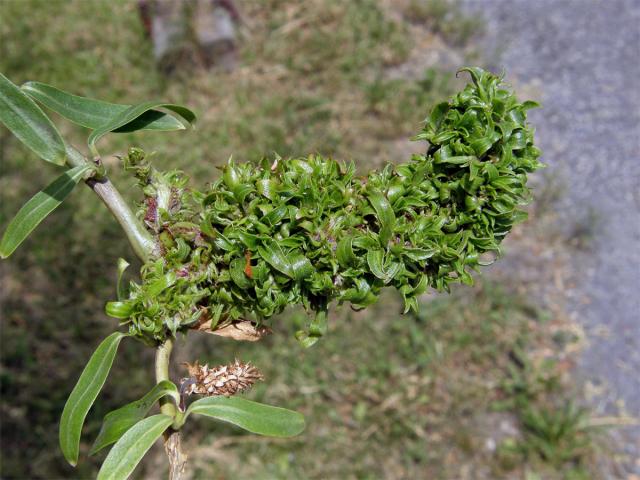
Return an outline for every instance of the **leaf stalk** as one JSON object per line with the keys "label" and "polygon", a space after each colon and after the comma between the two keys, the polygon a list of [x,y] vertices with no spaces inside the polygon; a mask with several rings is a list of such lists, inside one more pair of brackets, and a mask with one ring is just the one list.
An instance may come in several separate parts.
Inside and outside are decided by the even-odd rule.
{"label": "leaf stalk", "polygon": [[[170,358],[173,347],[173,339],[168,338],[165,342],[158,346],[156,351],[155,368],[156,382],[159,383],[165,380],[170,382],[169,371]],[[176,414],[176,408],[173,402],[167,397],[163,397],[160,401],[160,408],[162,413],[175,418]]]}
{"label": "leaf stalk", "polygon": [[[160,409],[163,414],[169,415],[174,418],[174,423],[164,432],[165,444],[165,451],[169,460],[169,480],[179,480],[184,472],[188,458],[181,448],[181,438],[179,429],[184,423],[184,414],[178,410],[173,402],[169,398],[165,397],[160,400]],[[167,340],[157,347],[156,353],[155,366],[156,382],[158,383],[164,380],[170,381],[169,376],[169,372],[170,358],[174,342],[172,338],[168,338]]]}

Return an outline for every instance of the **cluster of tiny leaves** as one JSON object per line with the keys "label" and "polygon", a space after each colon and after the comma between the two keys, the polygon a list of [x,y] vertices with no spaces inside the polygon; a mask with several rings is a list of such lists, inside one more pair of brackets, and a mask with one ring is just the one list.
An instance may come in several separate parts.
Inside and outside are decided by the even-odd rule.
{"label": "cluster of tiny leaves", "polygon": [[[417,308],[417,297],[430,287],[447,291],[452,282],[472,283],[471,271],[482,265],[483,253],[498,254],[500,242],[516,223],[527,217],[519,208],[528,201],[527,174],[539,168],[539,150],[534,146],[533,131],[526,122],[526,111],[536,105],[532,102],[519,103],[501,78],[477,68],[468,69],[473,81],[447,102],[435,106],[418,138],[429,143],[424,155],[414,155],[409,162],[359,177],[353,165],[318,156],[253,163],[227,163],[220,178],[202,192],[187,189],[187,178],[179,172],[159,173],[140,160],[140,151],[129,155],[128,166],[136,170],[147,197],[142,209],[148,227],[157,235],[163,255],[142,267],[142,283],[132,283],[129,297],[121,302],[119,318],[130,325],[130,333],[154,343],[207,319],[214,328],[240,318],[261,322],[291,305],[301,304],[310,311],[325,312],[331,301],[348,302],[356,309],[375,303],[383,286],[394,286],[404,298],[405,311]],[[312,322],[311,328],[323,330]]]}

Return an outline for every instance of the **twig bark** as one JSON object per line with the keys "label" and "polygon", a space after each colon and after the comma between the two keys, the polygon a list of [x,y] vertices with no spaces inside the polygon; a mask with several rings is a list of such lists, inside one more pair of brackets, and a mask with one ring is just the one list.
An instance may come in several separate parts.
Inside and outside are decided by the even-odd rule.
{"label": "twig bark", "polygon": [[[135,253],[142,261],[146,261],[158,255],[156,243],[151,235],[131,210],[118,191],[105,175],[89,179],[85,182],[99,197],[114,216],[124,231]],[[181,449],[181,438],[179,430],[170,428],[164,433],[165,443],[165,449],[170,463],[169,480],[180,480],[185,470],[187,460],[187,456]],[[156,383],[169,379],[169,368],[171,352],[173,347],[173,340],[169,338],[156,349],[155,367]],[[72,166],[77,166],[92,162],[71,146],[67,146],[67,162]],[[159,401],[161,412],[180,421],[182,417],[170,399],[164,397]],[[176,429],[181,425],[175,423]]]}
{"label": "twig bark", "polygon": [[142,227],[140,223],[109,179],[105,178],[100,180],[92,179],[87,180],[87,184],[107,206],[111,212],[123,229],[136,254],[142,261],[146,261],[156,254],[157,245],[149,233]]}
{"label": "twig bark", "polygon": [[[140,221],[131,210],[118,191],[105,175],[100,178],[91,178],[86,181],[87,184],[103,202],[118,222],[124,231],[135,253],[142,261],[146,261],[158,254],[158,247],[151,235]],[[67,162],[72,166],[78,166],[92,162],[69,144],[67,147]]]}
{"label": "twig bark", "polygon": [[180,431],[169,429],[164,435],[165,441],[164,448],[170,463],[169,472],[169,480],[180,480],[185,470],[188,457],[181,449],[181,436]]}

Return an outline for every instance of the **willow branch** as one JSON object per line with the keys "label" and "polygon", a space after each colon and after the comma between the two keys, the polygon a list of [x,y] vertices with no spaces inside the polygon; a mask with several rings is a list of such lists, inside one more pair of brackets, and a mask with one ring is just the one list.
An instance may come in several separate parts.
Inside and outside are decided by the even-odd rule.
{"label": "willow branch", "polygon": [[[115,187],[105,175],[98,175],[87,180],[86,183],[103,202],[118,222],[125,233],[136,255],[144,262],[158,255],[157,245],[153,238],[133,212]],[[181,450],[181,440],[179,431],[169,428],[165,433],[165,450],[169,459],[170,467],[169,480],[179,480],[186,467],[187,457]],[[170,337],[156,349],[155,374],[157,383],[169,379],[169,369],[171,352],[173,347],[173,341]],[[73,147],[67,145],[67,161],[72,167],[93,163]],[[161,413],[172,417],[176,416],[176,407],[166,396],[159,400]]]}
{"label": "willow branch", "polygon": [[[103,202],[118,222],[125,233],[135,253],[142,261],[146,261],[157,255],[157,245],[153,238],[133,212],[112,183],[106,176],[101,176],[88,179],[86,183],[96,194]],[[74,167],[92,162],[84,156],[73,147],[67,145],[67,160],[70,165]]]}
{"label": "willow branch", "polygon": [[169,480],[180,480],[186,468],[188,457],[181,449],[181,436],[180,431],[169,429],[165,434],[165,451],[169,460]]}
{"label": "willow branch", "polygon": [[[170,427],[164,434],[165,444],[165,451],[169,460],[169,480],[179,480],[184,472],[188,458],[181,448],[181,438],[179,430]],[[173,340],[169,338],[157,348],[156,353],[155,366],[156,382],[159,383],[165,380],[169,381],[169,372],[170,358],[173,347]],[[160,409],[163,414],[175,417],[177,412],[175,406],[168,397],[163,397],[160,401]]]}

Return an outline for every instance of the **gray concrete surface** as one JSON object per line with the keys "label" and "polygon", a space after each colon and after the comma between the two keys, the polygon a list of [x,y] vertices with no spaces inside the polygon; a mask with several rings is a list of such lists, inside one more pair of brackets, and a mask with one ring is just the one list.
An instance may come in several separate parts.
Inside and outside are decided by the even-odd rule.
{"label": "gray concrete surface", "polygon": [[[530,121],[537,126],[537,139],[544,153],[543,161],[549,165],[548,174],[561,177],[568,189],[560,202],[561,217],[569,229],[584,220],[589,209],[595,213],[594,237],[589,248],[576,254],[572,267],[578,279],[575,289],[567,291],[570,307],[588,335],[589,345],[582,355],[578,371],[584,382],[602,388],[602,393],[590,399],[597,415],[628,414],[640,418],[640,0],[465,0],[465,9],[484,15],[489,26],[481,47],[493,71],[506,70],[508,78],[519,86],[528,85],[539,91],[544,108],[530,112]],[[640,474],[640,428],[626,428],[618,431],[622,446],[629,456],[628,469]]]}

